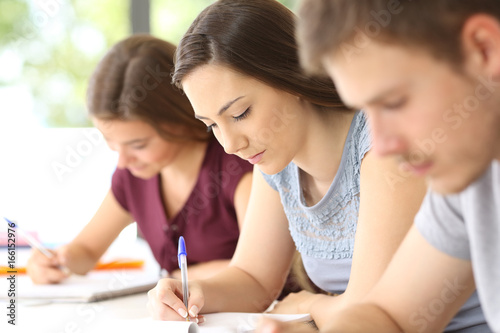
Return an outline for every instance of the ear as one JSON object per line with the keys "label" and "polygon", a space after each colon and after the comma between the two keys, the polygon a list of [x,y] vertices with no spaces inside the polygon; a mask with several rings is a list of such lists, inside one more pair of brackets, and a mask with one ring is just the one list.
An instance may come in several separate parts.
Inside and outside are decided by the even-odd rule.
{"label": "ear", "polygon": [[500,21],[494,17],[486,14],[477,14],[468,18],[463,27],[461,36],[462,48],[464,55],[464,66],[467,71],[476,75],[483,75],[487,77],[497,78],[500,77]]}

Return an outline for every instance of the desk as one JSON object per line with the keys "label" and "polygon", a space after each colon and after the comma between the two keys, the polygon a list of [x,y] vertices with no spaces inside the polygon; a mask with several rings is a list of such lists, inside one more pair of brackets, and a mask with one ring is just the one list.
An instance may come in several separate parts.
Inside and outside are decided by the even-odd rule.
{"label": "desk", "polygon": [[0,307],[2,310],[0,329],[3,332],[14,332],[59,333],[77,333],[96,332],[109,321],[115,320],[148,318],[149,316],[146,306],[147,302],[147,294],[143,293],[99,302],[87,303],[55,303],[49,304],[40,302],[24,301],[19,301],[17,305],[16,322],[16,326],[8,325],[5,313],[7,303],[4,301],[0,302]]}
{"label": "desk", "polygon": [[[0,299],[0,332],[45,333],[69,333],[100,332],[99,328],[105,326],[106,322],[127,319],[135,319],[148,318],[149,316],[146,306],[147,302],[147,292],[98,302],[86,303],[52,303],[45,301],[16,299],[16,326],[8,324],[8,299]],[[146,263],[143,269],[149,274],[159,274],[159,268],[145,240],[139,239],[134,242],[127,244],[129,254],[134,254],[138,257],[145,259]],[[18,252],[20,260],[19,265],[24,264],[30,250],[23,250]],[[110,253],[127,255],[127,250],[119,246]],[[4,287],[0,291],[4,296],[7,292]],[[7,275],[0,275],[0,279],[6,279]],[[1,248],[2,258],[5,251]],[[17,288],[23,288],[19,284]]]}

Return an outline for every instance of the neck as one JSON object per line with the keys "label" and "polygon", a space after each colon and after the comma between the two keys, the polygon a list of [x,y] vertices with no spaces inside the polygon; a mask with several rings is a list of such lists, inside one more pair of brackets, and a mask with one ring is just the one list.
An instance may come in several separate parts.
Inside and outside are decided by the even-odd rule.
{"label": "neck", "polygon": [[349,112],[341,113],[333,111],[320,114],[317,110],[307,110],[305,111],[315,115],[309,123],[305,135],[303,142],[293,161],[301,170],[318,182],[323,183],[330,184],[333,180],[337,171],[342,155],[345,141],[355,112]]}
{"label": "neck", "polygon": [[166,179],[183,178],[191,179],[193,175],[197,175],[205,156],[205,153],[208,142],[191,141],[182,144],[182,147],[176,157],[174,162],[163,168],[161,171],[162,178]]}

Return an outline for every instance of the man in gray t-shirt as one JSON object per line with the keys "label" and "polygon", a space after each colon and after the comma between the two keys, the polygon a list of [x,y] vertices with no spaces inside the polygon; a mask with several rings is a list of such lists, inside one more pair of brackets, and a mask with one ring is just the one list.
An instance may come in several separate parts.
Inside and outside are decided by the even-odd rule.
{"label": "man in gray t-shirt", "polygon": [[[422,235],[430,244],[448,255],[472,262],[474,277],[483,311],[491,328],[496,332],[500,332],[500,161],[494,161],[484,175],[459,194],[444,196],[430,192],[426,197],[419,213],[416,218],[416,226]],[[452,299],[455,292],[461,292],[461,286],[457,286],[448,296]],[[425,326],[425,321],[421,320],[422,325]],[[447,299],[442,299],[444,304]]]}
{"label": "man in gray t-shirt", "polygon": [[[410,1],[376,0],[359,1],[345,0],[302,0],[297,31],[302,61],[308,71],[327,73],[334,81],[341,97],[346,104],[365,111],[370,125],[373,151],[384,156],[395,155],[400,159],[402,168],[399,174],[381,174],[394,188],[405,182],[409,172],[428,178],[429,192],[412,228],[408,233],[384,274],[362,303],[333,313],[327,332],[441,332],[476,288],[491,331],[500,332],[500,2],[496,0],[459,1],[455,0],[426,0]],[[265,328],[266,332],[304,332],[288,325],[272,322]],[[486,328],[471,327],[482,332]]]}

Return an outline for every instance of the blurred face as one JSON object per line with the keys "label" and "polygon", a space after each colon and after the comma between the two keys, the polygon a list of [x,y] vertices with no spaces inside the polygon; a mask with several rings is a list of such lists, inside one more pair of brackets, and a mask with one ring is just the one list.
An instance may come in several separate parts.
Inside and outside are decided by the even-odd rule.
{"label": "blurred face", "polygon": [[491,81],[491,76],[478,72],[466,76],[457,73],[450,66],[416,50],[371,42],[361,53],[347,58],[340,54],[327,55],[323,60],[325,67],[335,82],[341,96],[346,104],[366,111],[372,131],[374,150],[381,155],[395,155],[401,160],[402,174],[409,172],[429,178],[431,187],[437,192],[448,193],[461,191],[482,174],[494,158],[500,157],[499,153],[500,139],[499,95],[500,83]]}
{"label": "blurred face", "polygon": [[199,67],[186,76],[182,82],[183,88],[195,111],[196,117],[205,123],[207,127],[213,131],[216,137],[227,153],[237,155],[253,164],[257,164],[262,171],[268,174],[273,174],[280,171],[293,160],[300,146],[304,132],[304,113],[298,97],[276,89],[250,77],[242,75],[223,66],[210,64]]}
{"label": "blurred face", "polygon": [[146,179],[150,178],[159,174],[162,169],[172,163],[177,156],[181,148],[179,144],[165,140],[156,132],[154,128],[144,122],[140,121],[102,120],[94,118],[93,121],[95,125],[102,133],[109,147],[114,151],[118,152],[119,158],[117,167],[121,169],[127,169],[135,176],[139,178]]}

